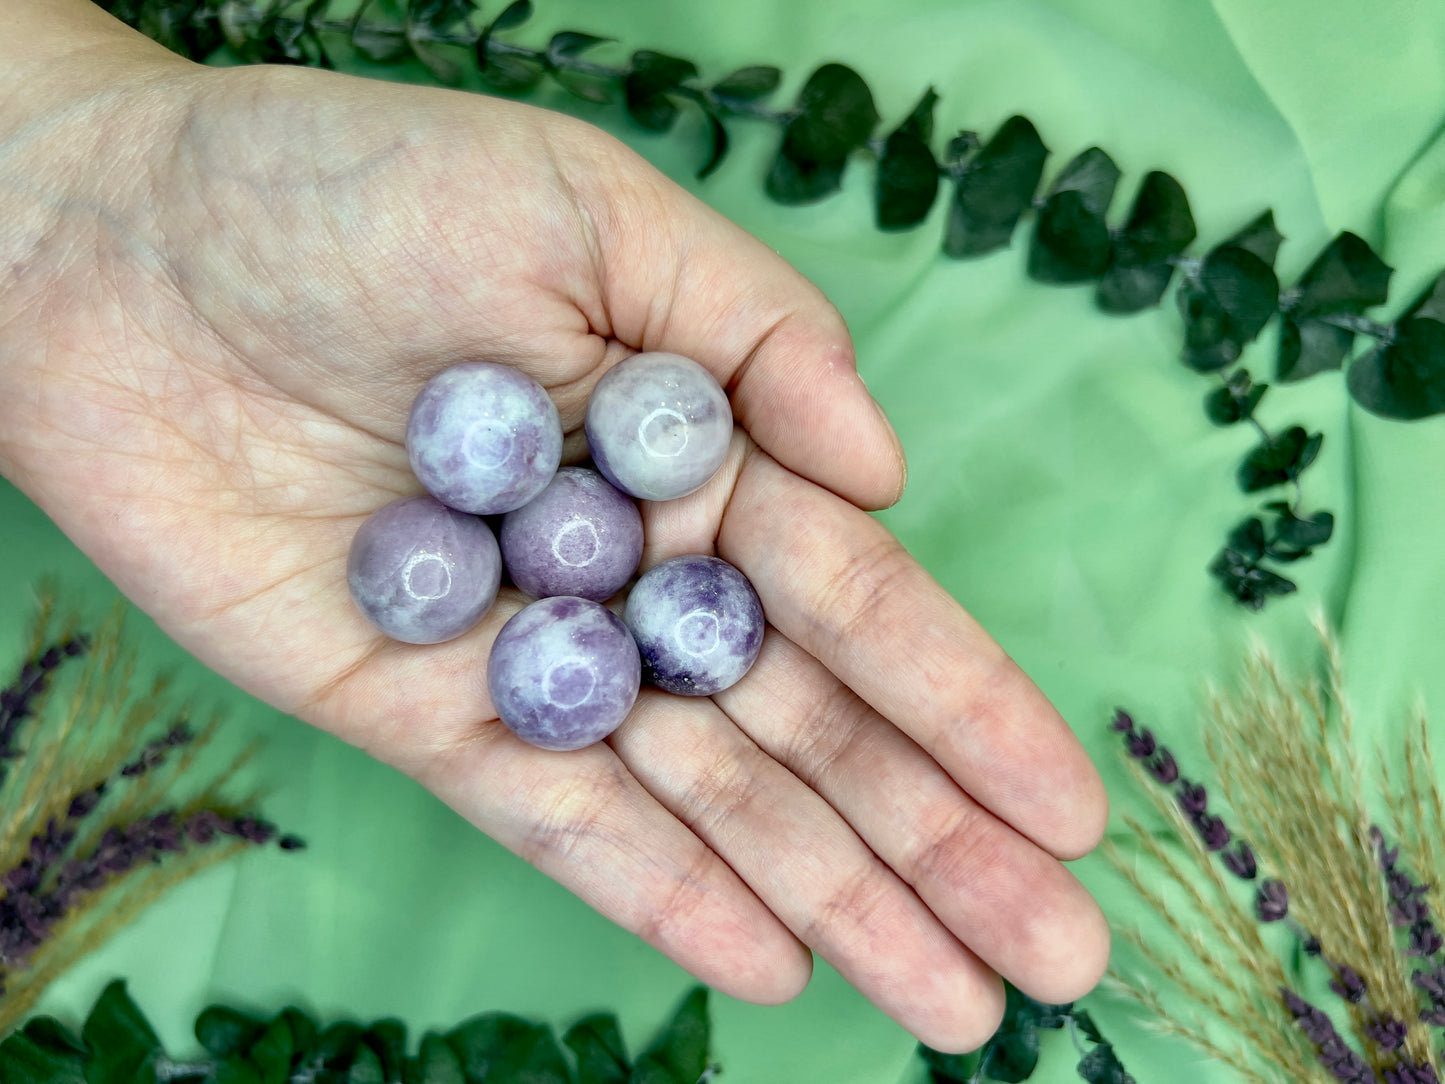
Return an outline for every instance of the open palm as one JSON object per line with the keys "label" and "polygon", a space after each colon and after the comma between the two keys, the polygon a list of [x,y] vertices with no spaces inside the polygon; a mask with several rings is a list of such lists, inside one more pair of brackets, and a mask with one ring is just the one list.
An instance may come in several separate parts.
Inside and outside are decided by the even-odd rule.
{"label": "open palm", "polygon": [[[897,499],[904,471],[896,439],[857,376],[845,326],[824,299],[770,250],[698,203],[609,137],[580,122],[517,104],[292,69],[199,70],[157,60],[156,72],[59,124],[70,142],[23,144],[1,160],[18,223],[9,236],[25,267],[2,302],[0,463],[125,591],[191,652],[240,686],[410,773],[475,824],[720,990],[749,1000],[782,1001],[807,983],[811,947],[925,1043],[959,1051],[982,1043],[1002,1013],[1000,972],[1033,996],[1060,1002],[1083,994],[1103,971],[1109,938],[1098,908],[1057,859],[1084,854],[1101,834],[1106,806],[1098,779],[1072,734],[1026,677],[866,511]],[[729,391],[739,428],[723,470],[698,494],[645,508],[647,565],[680,552],[714,552],[743,570],[759,590],[770,625],[759,662],[741,684],[709,700],[643,692],[631,716],[607,742],[571,754],[525,746],[496,720],[483,680],[490,642],[523,600],[506,592],[480,628],[449,644],[420,647],[386,641],[360,618],[345,588],[346,550],[361,519],[392,498],[419,491],[401,445],[409,403],[428,376],[463,359],[512,363],[544,384],[559,407],[571,460],[586,455],[580,425],[588,392],[609,365],[638,350],[671,350],[703,362]],[[57,146],[106,165],[65,171]]]}

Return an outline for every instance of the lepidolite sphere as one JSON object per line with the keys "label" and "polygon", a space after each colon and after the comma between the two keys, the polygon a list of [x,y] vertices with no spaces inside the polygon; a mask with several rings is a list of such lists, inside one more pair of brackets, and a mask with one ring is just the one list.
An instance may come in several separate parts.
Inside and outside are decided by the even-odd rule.
{"label": "lepidolite sphere", "polygon": [[602,740],[620,725],[634,705],[640,686],[640,661],[637,647],[623,622],[597,602],[577,597],[559,596],[533,602],[504,624],[492,649],[487,668],[488,690],[500,718],[517,736],[532,744],[548,750],[574,750]]}
{"label": "lepidolite sphere", "polygon": [[483,515],[504,513],[524,505],[543,489],[555,473],[560,462],[563,436],[558,412],[544,389],[528,376],[508,366],[485,362],[468,362],[446,369],[427,382],[414,401],[407,426],[406,446],[413,471],[429,493],[453,509]]}
{"label": "lepidolite sphere", "polygon": [[505,568],[517,587],[536,598],[568,594],[598,601],[606,600],[622,588],[637,570],[643,546],[642,518],[634,501],[611,485],[597,472],[579,467],[563,467],[533,501],[505,515],[498,535]]}
{"label": "lepidolite sphere", "polygon": [[689,554],[664,561],[640,576],[628,597],[623,617],[639,648],[646,680],[666,691],[684,695],[711,695],[735,684],[749,671],[761,648],[766,621],[760,601],[750,582],[738,569],[715,557]]}
{"label": "lepidolite sphere", "polygon": [[699,489],[715,474],[726,456],[734,422],[726,394],[706,368],[682,356],[663,352],[638,354],[617,364],[602,377],[590,397],[584,424],[592,457],[600,472],[618,488],[635,497],[651,500],[671,500]]}
{"label": "lepidolite sphere", "polygon": [[428,495],[399,499],[372,513],[358,529],[349,551],[347,577],[352,598],[364,616],[387,636],[411,644],[433,644],[453,639],[474,627],[493,605],[498,592],[502,565],[498,544],[490,528],[480,518],[448,508]]}

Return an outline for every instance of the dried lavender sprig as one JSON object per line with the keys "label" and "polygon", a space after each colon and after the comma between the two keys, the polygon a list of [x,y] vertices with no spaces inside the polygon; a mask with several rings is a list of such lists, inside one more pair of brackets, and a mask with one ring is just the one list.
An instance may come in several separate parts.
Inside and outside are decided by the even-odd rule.
{"label": "dried lavender sprig", "polygon": [[[13,744],[19,724],[32,714],[34,701],[45,692],[54,673],[65,660],[77,657],[88,649],[88,639],[82,636],[73,636],[51,645],[23,665],[15,681],[0,690],[0,761],[16,758],[22,754]],[[3,779],[3,766],[0,766],[0,779]]]}
{"label": "dried lavender sprig", "polygon": [[1362,1056],[1347,1045],[1327,1015],[1286,987],[1282,987],[1280,993],[1282,1001],[1305,1035],[1316,1048],[1319,1061],[1334,1078],[1344,1084],[1383,1084]]}
{"label": "dried lavender sprig", "polygon": [[1398,927],[1409,927],[1406,955],[1421,958],[1422,966],[1412,972],[1412,983],[1429,998],[1430,1004],[1420,1012],[1420,1020],[1429,1025],[1445,1028],[1445,965],[1434,959],[1445,945],[1445,940],[1435,925],[1425,897],[1429,887],[1416,882],[1406,873],[1398,868],[1399,847],[1389,847],[1382,830],[1377,826],[1371,826],[1369,833],[1391,901],[1391,920]]}

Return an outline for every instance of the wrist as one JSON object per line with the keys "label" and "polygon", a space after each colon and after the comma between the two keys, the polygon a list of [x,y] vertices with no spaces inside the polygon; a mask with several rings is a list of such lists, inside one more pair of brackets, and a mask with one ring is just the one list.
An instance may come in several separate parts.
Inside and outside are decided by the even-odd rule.
{"label": "wrist", "polygon": [[187,95],[180,87],[200,69],[144,38],[87,0],[0,0],[0,132],[0,401],[0,472],[38,500],[44,468],[32,453],[50,442],[36,405],[80,368],[70,362],[90,352],[90,362],[104,362],[104,347],[89,330],[111,319],[118,299],[104,296],[107,267],[145,250],[154,234],[146,202],[148,160],[181,120]]}

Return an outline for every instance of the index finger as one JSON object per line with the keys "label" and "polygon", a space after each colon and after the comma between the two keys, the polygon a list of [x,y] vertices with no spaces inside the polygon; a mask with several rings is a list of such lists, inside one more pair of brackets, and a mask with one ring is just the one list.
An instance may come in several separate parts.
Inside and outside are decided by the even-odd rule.
{"label": "index finger", "polygon": [[925,749],[974,799],[1059,859],[1076,858],[1090,851],[1103,835],[1108,807],[1102,781],[1074,734],[1048,700],[1006,653],[874,518],[758,452],[752,455],[739,474],[718,538],[718,554],[744,571],[757,589],[770,622],[823,663],[851,689]]}

